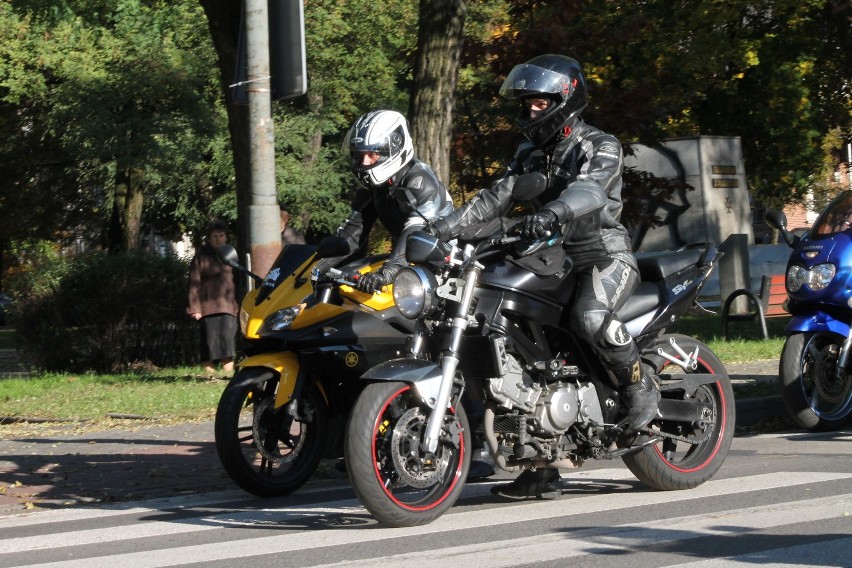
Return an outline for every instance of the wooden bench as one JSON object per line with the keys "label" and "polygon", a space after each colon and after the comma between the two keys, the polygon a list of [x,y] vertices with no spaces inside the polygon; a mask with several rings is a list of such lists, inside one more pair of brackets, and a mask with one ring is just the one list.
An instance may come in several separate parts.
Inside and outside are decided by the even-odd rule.
{"label": "wooden bench", "polygon": [[[768,340],[768,333],[765,318],[790,315],[786,309],[785,303],[787,299],[785,284],[785,274],[763,275],[761,283],[761,288],[759,294],[749,289],[737,289],[729,295],[724,304],[722,311],[723,335],[728,339],[729,321],[750,321],[757,317],[760,321],[764,338]],[[749,300],[749,311],[743,313],[729,314],[730,308],[734,300],[740,296],[746,296]]]}

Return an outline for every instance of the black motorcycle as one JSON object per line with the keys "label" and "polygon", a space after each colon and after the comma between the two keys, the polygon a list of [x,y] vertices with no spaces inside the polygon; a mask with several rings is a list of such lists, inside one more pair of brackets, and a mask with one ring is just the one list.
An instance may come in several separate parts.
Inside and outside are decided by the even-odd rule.
{"label": "black motorcycle", "polygon": [[691,489],[711,478],[723,463],[731,444],[735,422],[734,398],[729,377],[720,359],[704,344],[689,336],[664,334],[665,329],[696,304],[696,298],[720,254],[712,244],[668,254],[649,255],[639,259],[642,282],[618,316],[636,339],[644,361],[658,372],[662,398],[657,418],[639,432],[626,428],[627,410],[620,401],[617,382],[590,347],[579,341],[566,326],[564,316],[575,287],[570,258],[565,256],[558,237],[526,246],[512,232],[512,221],[502,219],[473,228],[451,245],[423,231],[408,237],[407,258],[413,265],[398,271],[393,291],[398,311],[417,323],[408,356],[377,365],[362,376],[371,383],[362,391],[350,415],[344,448],[350,480],[359,499],[376,518],[390,526],[411,526],[429,523],[449,509],[461,494],[470,460],[472,431],[461,398],[477,399],[485,408],[482,432],[495,463],[506,472],[542,466],[569,468],[581,466],[586,459],[621,459],[642,482],[657,490]]}

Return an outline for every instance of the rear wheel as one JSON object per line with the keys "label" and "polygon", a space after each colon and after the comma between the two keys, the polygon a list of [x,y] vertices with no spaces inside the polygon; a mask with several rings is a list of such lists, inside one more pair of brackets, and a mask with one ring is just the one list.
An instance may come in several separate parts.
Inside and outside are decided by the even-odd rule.
{"label": "rear wheel", "polygon": [[779,389],[787,412],[800,426],[812,432],[838,430],[852,418],[852,375],[844,371],[839,378],[836,372],[840,350],[845,338],[840,335],[828,332],[800,333],[790,335],[784,344],[779,371]]}
{"label": "rear wheel", "polygon": [[661,348],[667,353],[672,353],[670,338],[685,352],[691,354],[698,348],[698,364],[696,369],[684,369],[657,355],[649,359],[659,373],[670,374],[673,381],[677,381],[677,375],[684,372],[713,374],[719,377],[715,382],[699,386],[694,394],[690,395],[682,389],[664,389],[661,394],[665,398],[693,401],[702,404],[705,410],[701,420],[696,423],[669,421],[655,422],[666,437],[662,441],[623,457],[623,461],[634,475],[646,485],[659,490],[676,490],[693,488],[710,479],[722,465],[730,448],[735,428],[735,405],[732,386],[725,367],[718,358],[705,344],[691,337],[679,335],[660,336],[654,350]]}
{"label": "rear wheel", "polygon": [[278,384],[277,377],[270,371],[266,380],[261,382],[248,382],[245,375],[238,372],[230,382],[220,398],[215,421],[215,441],[218,454],[224,469],[236,484],[250,493],[264,497],[287,495],[303,485],[313,474],[322,456],[327,438],[328,416],[326,405],[314,384],[307,386],[301,399],[274,409],[275,394]]}
{"label": "rear wheel", "polygon": [[425,432],[429,408],[424,406],[410,385],[397,382],[383,382],[369,385],[362,393],[351,412],[345,443],[345,458],[349,477],[356,494],[367,509],[383,524],[400,527],[421,525],[432,521],[452,506],[462,491],[469,466],[470,429],[464,409],[460,405],[447,411],[437,450],[433,453],[424,452],[419,445]]}

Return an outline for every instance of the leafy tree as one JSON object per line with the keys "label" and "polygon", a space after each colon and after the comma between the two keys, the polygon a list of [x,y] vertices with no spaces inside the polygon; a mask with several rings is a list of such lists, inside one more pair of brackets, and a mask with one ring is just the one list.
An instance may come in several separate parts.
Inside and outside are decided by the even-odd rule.
{"label": "leafy tree", "polygon": [[[583,64],[590,85],[591,103],[585,114],[589,121],[623,140],[652,144],[665,137],[706,134],[742,136],[750,189],[762,199],[782,201],[802,198],[819,168],[822,140],[833,126],[849,129],[850,41],[850,5],[822,0],[759,0],[743,3],[707,0],[653,0],[630,2],[577,0],[555,1],[506,0],[505,16],[490,11],[490,35],[483,34],[468,41],[462,77],[474,77],[473,81],[462,80],[462,103],[471,105],[467,122],[456,123],[462,182],[482,173],[493,174],[495,165],[510,155],[514,145],[511,118],[517,112],[495,97],[500,81],[513,65],[542,53],[561,53],[575,57]],[[470,102],[478,99],[489,103],[475,107]]]}
{"label": "leafy tree", "polygon": [[[13,183],[27,193],[29,201],[43,201],[47,206],[66,213],[66,221],[74,220],[67,210],[76,210],[80,221],[93,230],[91,235],[114,251],[139,248],[146,193],[176,191],[202,185],[204,157],[210,139],[214,137],[218,122],[207,85],[212,53],[197,23],[201,13],[196,3],[185,0],[181,2],[130,0],[55,0],[40,3],[21,0],[1,4],[0,24],[11,33],[0,54],[0,98],[13,118],[7,123],[16,140],[28,145],[3,149],[8,159],[20,153],[30,158],[24,167],[16,167]],[[58,214],[46,215],[45,229],[74,228],[55,224]]]}
{"label": "leafy tree", "polygon": [[[410,82],[410,56],[414,43],[413,27],[416,21],[414,0],[391,0],[381,3],[339,2],[335,0],[308,0],[305,5],[306,45],[309,83],[307,96],[275,104],[275,124],[276,164],[279,199],[291,213],[293,226],[313,234],[329,233],[345,218],[348,208],[347,193],[352,184],[340,152],[340,144],[351,122],[360,114],[374,108],[404,109],[407,99],[404,86]],[[200,0],[208,19],[210,31],[219,58],[220,82],[226,94],[235,74],[240,8],[239,2],[224,0]],[[237,200],[241,218],[246,218],[245,209],[249,201],[247,108],[234,104],[228,96],[226,102],[232,143]]]}

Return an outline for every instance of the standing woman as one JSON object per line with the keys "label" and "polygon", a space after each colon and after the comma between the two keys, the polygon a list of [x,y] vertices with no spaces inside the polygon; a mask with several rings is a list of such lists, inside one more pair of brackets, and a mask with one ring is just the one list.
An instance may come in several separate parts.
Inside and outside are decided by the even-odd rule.
{"label": "standing woman", "polygon": [[237,326],[238,305],[233,271],[218,258],[215,248],[227,242],[227,224],[221,220],[213,220],[207,225],[206,240],[191,261],[189,277],[189,305],[187,311],[191,318],[200,321],[200,346],[202,365],[208,375],[213,375],[215,371],[214,363],[220,361],[224,372],[231,373],[234,367],[235,337]]}

